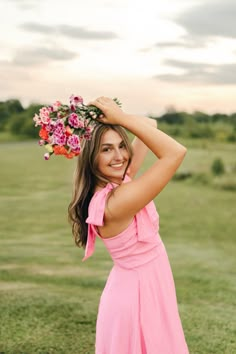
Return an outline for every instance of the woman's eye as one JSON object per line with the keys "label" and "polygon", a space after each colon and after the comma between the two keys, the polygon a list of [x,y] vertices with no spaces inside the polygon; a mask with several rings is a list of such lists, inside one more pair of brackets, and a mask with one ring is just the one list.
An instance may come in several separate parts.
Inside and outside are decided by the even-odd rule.
{"label": "woman's eye", "polygon": [[111,148],[105,148],[101,151],[106,152],[107,152],[111,150]]}
{"label": "woman's eye", "polygon": [[126,147],[123,143],[121,146],[120,144],[120,148],[125,149],[126,149]]}

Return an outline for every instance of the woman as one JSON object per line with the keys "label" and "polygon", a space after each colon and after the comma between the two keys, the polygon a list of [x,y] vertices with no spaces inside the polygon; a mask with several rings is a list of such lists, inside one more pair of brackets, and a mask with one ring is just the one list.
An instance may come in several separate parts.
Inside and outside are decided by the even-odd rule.
{"label": "woman", "polygon": [[[86,246],[84,260],[91,256],[94,250],[96,236],[102,239],[114,262],[100,300],[96,326],[96,354],[187,354],[188,350],[178,311],[174,282],[165,247],[158,232],[159,226],[159,218],[153,200],[168,183],[183,160],[187,150],[184,146],[156,128],[156,122],[150,118],[140,117],[124,113],[111,98],[101,97],[88,104],[98,107],[103,113],[98,120],[102,123],[96,127],[91,141],[85,142],[83,152],[79,157],[75,180],[74,196],[69,208],[69,216],[73,226],[73,233],[78,246]],[[148,149],[152,151],[158,159],[148,170],[139,177],[133,179],[141,166]],[[127,129],[136,136],[131,147],[123,128]]]}

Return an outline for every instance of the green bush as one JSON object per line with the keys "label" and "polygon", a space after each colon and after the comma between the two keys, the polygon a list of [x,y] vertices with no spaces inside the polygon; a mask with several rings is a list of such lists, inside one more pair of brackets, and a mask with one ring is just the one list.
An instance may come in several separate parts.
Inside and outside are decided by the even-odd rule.
{"label": "green bush", "polygon": [[193,175],[193,173],[189,171],[181,171],[183,172],[179,172],[175,173],[175,174],[172,179],[178,181],[185,180],[192,177]]}
{"label": "green bush", "polygon": [[221,175],[225,173],[225,169],[224,164],[222,160],[223,159],[217,158],[213,161],[211,168],[212,173],[217,176]]}

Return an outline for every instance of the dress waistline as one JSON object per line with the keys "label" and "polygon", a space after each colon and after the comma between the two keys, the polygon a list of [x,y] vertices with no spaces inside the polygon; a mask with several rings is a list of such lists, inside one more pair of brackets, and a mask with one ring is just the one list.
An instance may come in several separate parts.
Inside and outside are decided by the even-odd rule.
{"label": "dress waistline", "polygon": [[125,257],[120,258],[113,260],[115,268],[116,267],[120,267],[120,268],[129,270],[139,268],[156,259],[164,252],[166,252],[165,246],[161,239],[161,241],[155,247],[148,251],[147,251],[143,254],[128,255]]}

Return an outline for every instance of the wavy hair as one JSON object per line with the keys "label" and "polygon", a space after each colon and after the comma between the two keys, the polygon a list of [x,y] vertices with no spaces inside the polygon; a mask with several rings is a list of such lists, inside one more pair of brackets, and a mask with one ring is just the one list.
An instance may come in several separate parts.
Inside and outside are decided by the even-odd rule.
{"label": "wavy hair", "polygon": [[85,248],[87,240],[87,236],[88,226],[85,221],[88,216],[88,207],[97,185],[105,186],[107,183],[111,182],[106,176],[102,175],[98,169],[98,155],[100,150],[101,140],[104,133],[110,129],[117,132],[123,140],[129,155],[129,161],[125,173],[130,165],[133,154],[131,144],[125,131],[121,126],[104,124],[98,124],[95,128],[92,134],[92,139],[84,142],[81,153],[78,157],[77,164],[74,174],[73,188],[72,199],[68,207],[68,220],[72,227],[72,232],[77,246]]}

